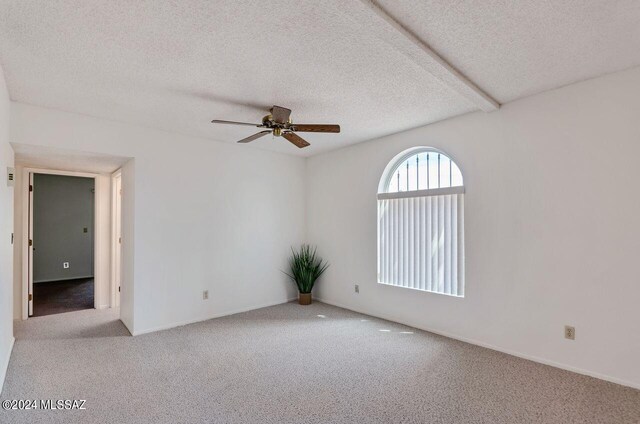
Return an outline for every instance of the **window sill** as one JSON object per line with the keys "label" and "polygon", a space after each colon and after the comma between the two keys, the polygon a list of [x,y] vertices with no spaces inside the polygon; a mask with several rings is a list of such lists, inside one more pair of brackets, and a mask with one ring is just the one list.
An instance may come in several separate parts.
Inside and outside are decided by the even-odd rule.
{"label": "window sill", "polygon": [[425,293],[440,295],[450,297],[462,299],[464,299],[465,295],[457,295],[434,291],[423,289],[409,287],[401,286],[384,282],[378,281],[378,284],[384,285],[386,286],[417,291]]}

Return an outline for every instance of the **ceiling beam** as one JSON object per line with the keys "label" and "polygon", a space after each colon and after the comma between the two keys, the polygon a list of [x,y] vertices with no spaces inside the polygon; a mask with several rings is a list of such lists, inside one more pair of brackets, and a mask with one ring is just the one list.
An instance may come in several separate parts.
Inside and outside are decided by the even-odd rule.
{"label": "ceiling beam", "polygon": [[390,45],[420,66],[445,85],[454,90],[464,97],[481,110],[488,112],[496,110],[500,107],[500,104],[442,58],[425,43],[377,4],[370,0],[340,2],[350,18],[380,39]]}

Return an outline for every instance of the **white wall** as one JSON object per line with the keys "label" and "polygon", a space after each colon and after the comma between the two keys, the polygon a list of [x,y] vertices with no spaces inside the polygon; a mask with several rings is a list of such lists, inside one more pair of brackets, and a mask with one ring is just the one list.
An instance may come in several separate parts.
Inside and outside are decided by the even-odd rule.
{"label": "white wall", "polygon": [[12,274],[13,270],[11,236],[13,229],[13,188],[7,186],[6,168],[14,166],[14,154],[9,142],[9,116],[10,102],[2,68],[0,66],[0,173],[2,180],[0,184],[0,392],[3,385],[10,355],[14,340],[13,335],[12,303],[13,289]]}
{"label": "white wall", "polygon": [[[300,244],[305,238],[304,211],[304,159],[263,151],[246,146],[222,143],[12,102],[11,107],[11,142],[71,149],[136,158],[123,167],[123,273],[121,316],[124,323],[135,334],[285,301],[295,296],[295,290],[279,269],[284,269],[290,246]],[[202,290],[209,290],[209,301],[202,301]]]}
{"label": "white wall", "polygon": [[[316,294],[327,302],[445,334],[640,388],[640,331],[640,279],[637,266],[640,248],[640,198],[637,185],[640,178],[640,67],[507,104],[498,112],[471,114],[328,153],[308,159],[307,189],[308,237],[331,264]],[[436,147],[451,155],[461,168],[465,178],[466,295],[463,299],[376,284],[376,193],[379,179],[388,161],[404,149],[420,145]],[[565,323],[576,326],[576,341],[562,338]],[[360,295],[354,293],[354,284],[360,284]]]}
{"label": "white wall", "polygon": [[[472,114],[310,158],[305,160],[232,144],[226,144],[11,102],[11,141],[132,157],[123,170],[123,274],[121,316],[134,334],[284,301],[295,296],[295,289],[282,274],[290,247],[308,238],[331,264],[317,291],[322,300],[634,386],[640,387],[640,335],[636,328],[639,318],[640,284],[634,265],[640,252],[640,202],[635,184],[640,178],[640,69],[634,69],[507,104],[499,112]],[[399,152],[416,145],[436,146],[451,155],[463,170],[466,184],[466,298],[460,299],[376,284],[376,186],[386,163]],[[11,289],[3,262],[1,291],[2,313],[0,352],[7,350],[11,339]],[[13,161],[5,136],[0,141],[3,165]],[[576,325],[576,341],[563,340],[563,325]],[[12,202],[6,185],[0,185],[3,206]],[[2,214],[0,230],[8,235],[11,218]],[[6,90],[0,87],[0,103],[6,111]],[[0,127],[6,132],[6,117],[0,113]],[[210,301],[201,300],[204,289],[210,290]],[[360,295],[353,294],[353,284],[360,284]]]}
{"label": "white wall", "polygon": [[135,328],[134,323],[134,274],[135,268],[134,264],[135,258],[135,233],[134,229],[135,215],[135,159],[131,159],[122,167],[121,178],[121,185],[123,188],[122,197],[121,216],[122,248],[121,259],[122,275],[120,299],[120,319],[130,330]]}

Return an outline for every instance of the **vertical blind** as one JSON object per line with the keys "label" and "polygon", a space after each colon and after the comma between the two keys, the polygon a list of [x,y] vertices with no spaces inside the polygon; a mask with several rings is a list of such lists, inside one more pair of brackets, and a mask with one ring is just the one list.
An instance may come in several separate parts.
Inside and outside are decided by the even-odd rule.
{"label": "vertical blind", "polygon": [[464,186],[378,194],[378,281],[385,284],[456,296],[464,296]]}

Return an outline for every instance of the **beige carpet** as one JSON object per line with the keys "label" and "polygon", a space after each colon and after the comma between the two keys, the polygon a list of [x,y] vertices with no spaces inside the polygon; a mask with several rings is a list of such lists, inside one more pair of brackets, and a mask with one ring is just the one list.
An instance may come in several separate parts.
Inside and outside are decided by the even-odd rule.
{"label": "beige carpet", "polygon": [[397,423],[640,423],[640,391],[575,374],[374,318],[318,303],[305,307],[290,303],[133,338],[111,312],[90,310],[30,319],[16,324],[16,341],[1,399],[86,399],[86,411],[0,411],[0,423]]}

